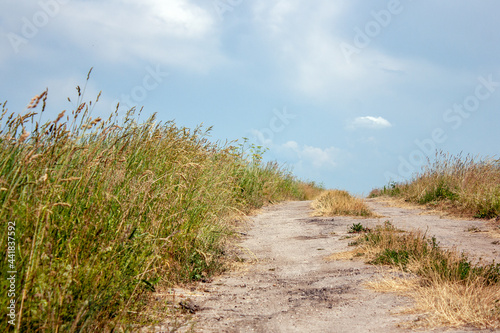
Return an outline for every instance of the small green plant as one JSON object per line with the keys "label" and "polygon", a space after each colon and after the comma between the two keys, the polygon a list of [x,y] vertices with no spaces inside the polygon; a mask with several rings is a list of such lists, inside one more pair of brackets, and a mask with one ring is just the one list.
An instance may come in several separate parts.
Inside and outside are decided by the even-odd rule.
{"label": "small green plant", "polygon": [[365,227],[360,223],[354,223],[353,225],[349,227],[348,232],[349,233],[356,233],[369,232],[370,230],[370,229]]}

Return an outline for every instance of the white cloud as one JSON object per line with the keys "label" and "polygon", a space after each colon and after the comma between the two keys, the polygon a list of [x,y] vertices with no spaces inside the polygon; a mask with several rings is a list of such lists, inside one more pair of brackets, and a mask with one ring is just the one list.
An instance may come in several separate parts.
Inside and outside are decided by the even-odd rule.
{"label": "white cloud", "polygon": [[272,137],[268,137],[270,136],[265,134],[268,134],[263,132],[263,131],[255,129],[251,129],[250,131],[251,135],[255,138],[258,144],[264,146],[268,148],[272,147],[273,145]]}
{"label": "white cloud", "polygon": [[293,166],[299,165],[303,167],[305,166],[309,168],[318,169],[329,169],[337,166],[341,155],[341,150],[335,147],[322,148],[305,145],[301,145],[295,141],[289,141],[284,144],[274,146],[270,148],[271,153],[275,154],[285,161],[289,163]]}
{"label": "white cloud", "polygon": [[69,32],[71,40],[82,48],[88,48],[95,44],[93,52],[97,52],[111,61],[119,62],[125,60],[139,58],[155,63],[185,67],[192,69],[203,70],[209,68],[212,63],[217,62],[218,52],[218,45],[214,27],[215,21],[210,13],[186,0],[149,0],[140,2],[129,0],[115,0],[108,3],[80,3],[71,7],[73,13],[66,18],[77,21],[73,25],[65,24],[76,28]]}
{"label": "white cloud", "polygon": [[[138,61],[199,71],[205,71],[224,60],[219,48],[220,44],[214,13],[188,0],[110,0],[108,1],[73,1],[60,5],[56,13],[51,16],[48,24],[40,28],[35,37],[29,39],[29,47],[38,51],[29,53],[39,61],[39,54],[46,54],[48,49],[59,56],[71,49],[73,58],[82,57],[91,63],[102,60],[108,63],[117,64],[123,63],[128,65]],[[21,19],[24,15],[29,18],[35,13],[43,10],[34,5],[22,12],[16,11],[13,19],[9,20],[10,24],[9,29],[21,35]],[[28,46],[22,45],[24,54]]]}
{"label": "white cloud", "polygon": [[[399,87],[407,83],[410,76],[415,85],[420,84],[427,86],[430,78],[439,82],[448,82],[455,74],[419,58],[403,58],[392,54],[390,49],[381,47],[377,42],[377,38],[383,38],[383,34],[374,37],[372,43],[347,60],[340,46],[343,43],[353,44],[355,24],[362,25],[367,22],[350,23],[353,27],[345,26],[344,18],[350,16],[354,3],[322,0],[313,3],[299,0],[279,1],[259,0],[254,6],[254,22],[256,31],[260,31],[262,39],[267,41],[277,64],[282,70],[283,79],[295,90],[311,98],[322,100],[333,100],[337,102],[362,97],[368,98],[391,94]],[[367,7],[366,15],[371,11]]]}
{"label": "white cloud", "polygon": [[365,117],[358,117],[356,118],[348,124],[347,128],[350,129],[356,129],[360,128],[371,129],[382,129],[391,127],[392,125],[389,121],[381,117],[363,116]]}
{"label": "white cloud", "polygon": [[340,152],[339,148],[331,147],[323,149],[318,147],[307,146],[307,145],[302,148],[301,156],[302,160],[307,160],[311,161],[312,165],[317,168],[325,168],[334,167],[338,165],[337,159]]}
{"label": "white cloud", "polygon": [[342,153],[341,149],[331,146],[332,147],[323,148],[306,145],[302,145],[297,142],[292,140],[282,144],[278,144],[274,143],[273,138],[274,134],[259,130],[253,129],[250,131],[258,145],[262,145],[269,149],[269,153],[277,158],[281,161],[293,165],[298,165],[302,166],[306,165],[310,168],[319,169],[331,168],[337,166]]}

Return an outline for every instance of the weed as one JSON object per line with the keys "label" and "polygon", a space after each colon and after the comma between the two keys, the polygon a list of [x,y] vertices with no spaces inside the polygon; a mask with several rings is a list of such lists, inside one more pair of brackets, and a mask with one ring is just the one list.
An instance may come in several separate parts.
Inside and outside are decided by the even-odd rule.
{"label": "weed", "polygon": [[365,227],[360,223],[354,223],[353,225],[348,228],[348,233],[356,233],[369,232],[370,230],[370,229]]}

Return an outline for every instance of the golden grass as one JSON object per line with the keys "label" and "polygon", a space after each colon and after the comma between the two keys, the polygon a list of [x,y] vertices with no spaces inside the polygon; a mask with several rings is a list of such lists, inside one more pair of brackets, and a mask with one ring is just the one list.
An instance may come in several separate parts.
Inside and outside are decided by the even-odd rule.
{"label": "golden grass", "polygon": [[403,326],[410,328],[457,327],[474,327],[480,329],[500,329],[500,287],[496,285],[485,285],[483,280],[478,279],[464,283],[445,281],[439,278],[424,282],[421,278],[410,278],[386,277],[380,280],[366,283],[367,287],[376,291],[390,293],[395,293],[413,299],[414,303],[410,308],[401,310],[401,313],[418,315],[418,321],[404,323]]}
{"label": "golden grass", "polygon": [[349,216],[370,217],[374,217],[376,216],[361,199],[356,198],[350,195],[347,191],[339,190],[328,190],[319,195],[313,202],[312,205],[315,216]]}
{"label": "golden grass", "polygon": [[358,256],[361,253],[356,250],[351,250],[353,251],[349,251],[337,252],[327,256],[325,259],[329,261],[344,260],[350,260]]}
{"label": "golden grass", "polygon": [[317,198],[325,191],[322,186],[317,184],[314,182],[302,182],[299,186],[301,190],[302,193],[304,193],[304,200],[314,200]]}

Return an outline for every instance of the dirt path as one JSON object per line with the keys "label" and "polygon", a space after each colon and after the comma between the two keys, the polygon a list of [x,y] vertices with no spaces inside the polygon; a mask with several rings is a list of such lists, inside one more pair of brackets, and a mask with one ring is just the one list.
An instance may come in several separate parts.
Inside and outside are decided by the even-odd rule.
{"label": "dirt path", "polygon": [[[248,263],[243,270],[232,272],[202,286],[200,290],[183,295],[197,310],[192,320],[196,332],[406,332],[397,323],[417,319],[410,316],[396,314],[403,307],[411,305],[410,300],[391,294],[377,293],[364,287],[364,283],[380,276],[381,269],[358,261],[329,261],[324,258],[333,253],[349,250],[348,244],[350,240],[344,238],[350,225],[357,222],[369,227],[389,220],[398,228],[409,229],[417,227],[428,231],[428,235],[435,235],[443,246],[459,246],[472,251],[476,257],[500,260],[498,250],[500,246],[492,244],[495,240],[482,233],[472,233],[465,230],[484,230],[484,222],[448,220],[428,215],[419,215],[420,211],[389,207],[376,200],[367,200],[372,209],[386,217],[378,219],[354,219],[346,217],[326,218],[310,217],[310,202],[290,202],[267,208],[251,219],[251,227],[241,239],[241,255]],[[466,330],[449,330],[439,329],[432,332],[470,332]],[[188,325],[178,331],[189,331]]]}

